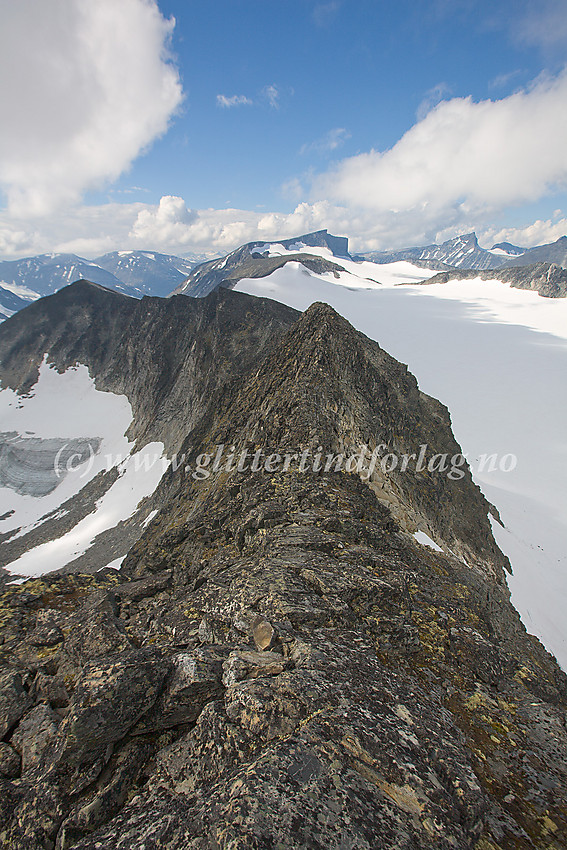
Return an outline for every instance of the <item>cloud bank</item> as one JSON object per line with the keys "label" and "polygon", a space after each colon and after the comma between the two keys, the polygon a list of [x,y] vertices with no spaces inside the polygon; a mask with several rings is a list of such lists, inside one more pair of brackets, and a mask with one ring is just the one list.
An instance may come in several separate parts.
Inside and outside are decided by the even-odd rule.
{"label": "cloud bank", "polygon": [[315,179],[312,197],[317,200],[324,198],[341,205],[394,214],[418,212],[427,218],[442,218],[450,225],[460,212],[470,215],[501,210],[511,206],[534,201],[550,192],[567,187],[567,72],[556,78],[541,80],[530,89],[497,101],[488,100],[476,103],[470,98],[455,98],[442,102],[409,130],[391,149],[384,152],[372,151],[343,160],[335,168]]}
{"label": "cloud bank", "polygon": [[166,131],[169,120],[182,101],[182,91],[178,74],[167,51],[174,21],[162,18],[155,0],[52,0],[47,4],[31,0],[1,0],[3,23],[0,33],[0,76],[9,83],[0,88],[0,113],[3,117],[0,139],[0,182],[13,214],[43,214],[62,205],[76,202],[87,188],[99,186],[103,181],[116,179],[153,140]]}
{"label": "cloud bank", "polygon": [[48,218],[19,220],[0,213],[0,257],[9,259],[51,251],[68,252],[92,258],[109,251],[124,249],[152,249],[180,255],[191,253],[214,255],[227,252],[248,241],[283,238],[325,228],[335,235],[348,235],[352,251],[387,249],[439,241],[476,228],[481,244],[489,248],[494,242],[507,241],[527,247],[553,241],[567,233],[567,218],[559,211],[549,220],[539,220],[522,227],[488,227],[486,220],[468,220],[456,226],[439,229],[407,216],[377,216],[371,211],[336,206],[324,201],[313,203],[300,202],[291,213],[269,213],[237,209],[190,209],[184,198],[164,195],[158,204],[130,203],[111,203],[98,206],[82,206],[61,211]]}

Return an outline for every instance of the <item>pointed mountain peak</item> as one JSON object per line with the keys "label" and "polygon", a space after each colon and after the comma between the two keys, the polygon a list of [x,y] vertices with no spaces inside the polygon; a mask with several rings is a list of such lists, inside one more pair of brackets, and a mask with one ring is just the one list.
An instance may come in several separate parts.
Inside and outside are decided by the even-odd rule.
{"label": "pointed mountain peak", "polygon": [[460,235],[449,241],[452,242],[465,242],[474,246],[478,248],[478,241],[476,233],[473,231],[468,233]]}

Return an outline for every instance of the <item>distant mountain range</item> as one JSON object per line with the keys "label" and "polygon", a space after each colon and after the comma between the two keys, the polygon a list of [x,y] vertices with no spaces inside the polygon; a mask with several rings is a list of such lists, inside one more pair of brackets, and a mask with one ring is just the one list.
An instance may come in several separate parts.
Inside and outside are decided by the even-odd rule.
{"label": "distant mountain range", "polygon": [[191,271],[196,264],[202,261],[204,257],[183,258],[151,251],[116,251],[97,258],[94,262],[103,269],[116,277],[122,284],[126,284],[136,291],[136,295],[144,294],[164,296],[170,293]]}
{"label": "distant mountain range", "polygon": [[119,251],[106,254],[91,261],[72,254],[61,253],[45,254],[13,261],[0,261],[0,318],[6,318],[40,297],[52,294],[68,284],[80,279],[86,279],[127,295],[138,298],[146,294],[165,296],[183,280],[202,257],[183,258],[151,251]]}
{"label": "distant mountain range", "polygon": [[[552,243],[528,249],[505,242],[497,243],[489,250],[480,247],[475,233],[464,234],[441,244],[402,249],[398,251],[349,254],[348,238],[334,236],[325,229],[284,240],[248,242],[225,256],[210,260],[194,255],[184,258],[152,251],[117,251],[89,260],[73,254],[45,254],[13,261],[0,261],[0,322],[38,298],[54,293],[64,286],[79,279],[85,279],[135,298],[150,295],[164,297],[174,293],[203,297],[221,285],[232,289],[240,279],[264,277],[289,262],[299,262],[310,271],[319,273],[344,271],[341,260],[370,261],[379,265],[407,260],[417,267],[442,272],[454,269],[481,271],[530,266],[538,267],[535,277],[540,281],[547,273],[546,263],[567,269],[567,235]],[[328,250],[329,255],[321,257],[321,251],[309,252],[308,248]],[[526,287],[525,276],[521,277],[520,287]],[[539,285],[528,283],[530,288],[541,289]],[[562,285],[556,294],[564,295]]]}
{"label": "distant mountain range", "polygon": [[477,235],[474,232],[458,236],[439,245],[435,244],[392,251],[380,252],[368,252],[357,255],[355,259],[364,259],[381,264],[405,260],[426,268],[434,268],[443,271],[446,267],[481,270],[513,266],[525,266],[545,262],[567,267],[567,236],[562,237],[555,242],[529,249],[521,248],[506,242],[498,243],[489,250],[479,247]]}
{"label": "distant mountain range", "polygon": [[[567,236],[553,244],[529,250],[525,250],[507,243],[496,244],[490,252],[480,247],[474,233],[456,238],[439,246],[409,249],[397,253],[378,255],[384,257],[381,261],[373,259],[374,254],[351,256],[348,251],[348,239],[331,236],[326,229],[287,240],[268,243],[250,242],[222,257],[197,265],[172,294],[203,298],[219,287],[232,289],[242,280],[265,278],[289,263],[299,263],[315,274],[333,273],[337,278],[340,272],[359,274],[358,265],[364,260],[376,262],[377,266],[403,261],[411,262],[417,272],[421,267],[440,271],[438,275],[423,281],[437,283],[457,278],[466,279],[480,276],[485,280],[496,277],[516,288],[533,290],[546,297],[565,297],[567,293],[567,269],[553,259],[544,262],[543,257],[562,259],[562,244],[567,242]],[[320,248],[326,248],[334,259],[321,255]],[[411,252],[430,254],[415,258]],[[375,280],[382,282],[379,269]]]}

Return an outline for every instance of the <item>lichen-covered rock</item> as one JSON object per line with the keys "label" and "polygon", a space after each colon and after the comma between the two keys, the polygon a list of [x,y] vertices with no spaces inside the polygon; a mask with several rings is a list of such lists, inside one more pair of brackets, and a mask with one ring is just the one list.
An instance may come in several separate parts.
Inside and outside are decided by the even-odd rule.
{"label": "lichen-covered rock", "polygon": [[11,744],[21,757],[21,769],[23,774],[39,765],[44,751],[55,739],[59,719],[47,705],[41,704],[32,709],[20,722],[11,739]]}
{"label": "lichen-covered rock", "polygon": [[95,764],[100,760],[107,761],[110,757],[113,745],[123,738],[126,734],[155,703],[168,671],[168,664],[153,650],[135,650],[110,659],[100,659],[87,664],[75,688],[67,715],[59,727],[53,750],[53,765],[68,775],[76,776],[79,769]]}
{"label": "lichen-covered rock", "polygon": [[35,630],[28,637],[28,641],[32,646],[41,647],[50,647],[62,642],[64,638],[63,634],[51,610],[39,611],[37,617]]}
{"label": "lichen-covered rock", "polygon": [[223,657],[209,649],[200,648],[188,653],[179,653],[170,657],[170,672],[162,694],[154,706],[137,725],[134,731],[138,735],[176,727],[182,727],[194,723],[206,703],[219,697],[223,692],[221,681]]}
{"label": "lichen-covered rock", "polygon": [[133,648],[124,626],[117,616],[118,612],[118,602],[116,594],[112,591],[102,590],[92,594],[78,612],[70,617],[65,624],[65,652],[78,659],[80,663],[96,657],[125,652]]}
{"label": "lichen-covered rock", "polygon": [[7,734],[17,723],[31,705],[31,700],[27,690],[24,687],[22,673],[15,671],[5,671],[0,674],[0,738],[4,738]]}
{"label": "lichen-covered rock", "polygon": [[0,741],[0,774],[6,778],[13,779],[19,776],[21,763],[21,759],[18,753],[8,744]]}
{"label": "lichen-covered rock", "polygon": [[245,651],[233,651],[223,665],[223,684],[228,687],[243,679],[280,675],[290,664],[282,655],[274,652]]}
{"label": "lichen-covered rock", "polygon": [[44,702],[49,704],[53,709],[59,709],[66,708],[69,703],[69,695],[63,677],[59,675],[49,675],[43,671],[39,671],[34,679],[30,693],[35,702]]}

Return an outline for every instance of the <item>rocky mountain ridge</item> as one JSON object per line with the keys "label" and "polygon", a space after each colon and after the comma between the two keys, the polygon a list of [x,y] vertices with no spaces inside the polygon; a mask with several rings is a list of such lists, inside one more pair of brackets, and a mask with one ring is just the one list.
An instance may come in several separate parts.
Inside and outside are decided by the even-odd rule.
{"label": "rocky mountain ridge", "polygon": [[474,271],[462,269],[441,272],[422,282],[422,285],[445,283],[451,280],[470,280],[474,279],[489,280],[496,279],[509,284],[514,288],[538,292],[543,297],[558,298],[567,297],[567,269],[555,264],[547,263],[539,263],[532,265],[509,268],[507,267],[496,270]]}
{"label": "rocky mountain ridge", "polygon": [[426,268],[434,268],[447,271],[447,266],[453,268],[482,270],[534,265],[544,262],[567,268],[567,237],[561,237],[555,242],[527,249],[516,246],[506,242],[496,244],[489,250],[479,247],[477,235],[473,232],[455,237],[440,244],[408,248],[395,251],[367,252],[357,255],[357,258],[366,259],[378,263],[387,263],[405,260]]}
{"label": "rocky mountain ridge", "polygon": [[[33,304],[3,325],[0,334],[0,379],[3,387],[28,394],[37,382],[40,366],[47,352],[49,362],[61,373],[78,362],[87,366],[99,390],[127,396],[132,407],[133,419],[128,435],[139,447],[159,440],[169,457],[178,451],[188,431],[202,417],[215,396],[257,362],[269,344],[299,315],[295,311],[270,301],[235,295],[228,310],[222,291],[207,300],[143,298],[134,300],[83,280]],[[71,531],[116,481],[117,470],[113,467],[87,484],[76,496],[58,507],[53,519],[19,537],[16,530],[2,536],[0,543],[0,565],[8,564],[32,547]],[[134,516],[119,526],[99,535],[88,553],[74,565],[79,568],[95,570],[123,555],[141,532],[146,517],[154,507],[151,499],[144,501]],[[43,474],[34,455],[28,460],[23,450],[19,459],[28,476]],[[239,344],[242,338],[248,340],[245,348]],[[88,433],[90,441],[100,435]]]}
{"label": "rocky mountain ridge", "polygon": [[[0,600],[0,782],[1,840],[15,850],[157,847],[178,850],[214,848],[353,848],[559,850],[567,843],[567,682],[554,661],[521,625],[504,581],[505,559],[495,545],[486,514],[491,509],[463,466],[463,477],[453,479],[433,466],[417,471],[378,464],[367,483],[355,469],[302,466],[302,451],[348,455],[362,443],[400,457],[425,443],[436,456],[458,454],[446,408],[421,392],[406,368],[322,303],[301,314],[270,301],[221,288],[203,299],[129,299],[83,282],[26,309],[0,328],[1,381],[21,391],[29,389],[45,350],[59,369],[85,358],[101,386],[128,394],[135,412],[133,428],[141,440],[161,434],[189,463],[167,472],[159,486],[158,513],[137,538],[120,570],[44,577],[4,588]],[[219,444],[248,452],[242,467],[213,467],[214,450]],[[445,552],[416,542],[418,529]],[[191,474],[206,454],[209,476]],[[272,456],[297,453],[285,469]]]}
{"label": "rocky mountain ridge", "polygon": [[444,269],[448,266],[457,268],[480,269],[497,268],[505,264],[509,257],[500,253],[495,254],[480,247],[475,232],[466,234],[455,237],[440,244],[435,244],[392,251],[367,252],[356,256],[380,264],[401,261],[408,261],[426,268],[439,268]]}

